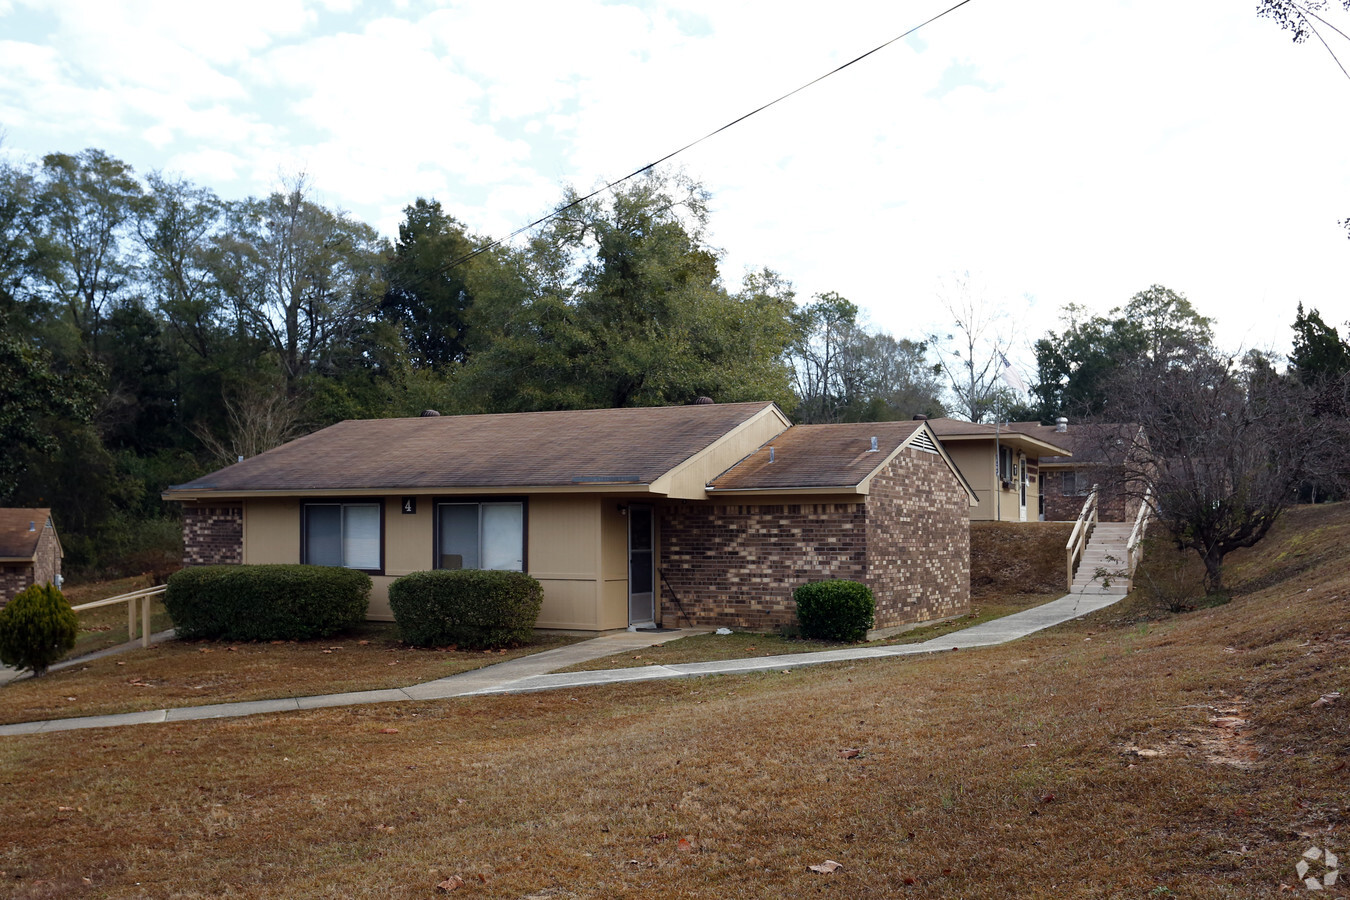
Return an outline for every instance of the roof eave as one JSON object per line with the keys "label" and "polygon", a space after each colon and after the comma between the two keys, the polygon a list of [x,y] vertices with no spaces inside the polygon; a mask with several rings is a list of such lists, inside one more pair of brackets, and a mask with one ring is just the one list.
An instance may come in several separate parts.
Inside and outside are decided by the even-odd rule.
{"label": "roof eave", "polygon": [[561,493],[576,494],[602,493],[606,494],[627,493],[642,493],[664,496],[662,492],[647,483],[622,482],[589,483],[557,485],[431,486],[391,486],[368,488],[277,489],[271,490],[166,490],[160,495],[163,500],[180,502],[249,499],[271,499],[323,497],[449,496],[454,495],[505,495]]}

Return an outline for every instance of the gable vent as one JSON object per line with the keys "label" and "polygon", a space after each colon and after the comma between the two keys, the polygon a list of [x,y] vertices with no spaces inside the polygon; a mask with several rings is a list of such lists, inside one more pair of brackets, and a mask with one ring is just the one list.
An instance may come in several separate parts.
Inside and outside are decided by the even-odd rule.
{"label": "gable vent", "polygon": [[914,449],[935,454],[939,452],[928,431],[920,430],[911,440],[908,446]]}

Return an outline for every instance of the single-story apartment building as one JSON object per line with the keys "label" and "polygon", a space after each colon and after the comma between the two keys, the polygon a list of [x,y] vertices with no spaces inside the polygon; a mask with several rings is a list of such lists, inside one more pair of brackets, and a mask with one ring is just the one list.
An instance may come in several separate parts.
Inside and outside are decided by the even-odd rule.
{"label": "single-story apartment building", "polygon": [[1100,520],[1111,522],[1132,522],[1138,512],[1152,455],[1146,433],[1139,424],[1097,423],[1069,424],[1068,418],[1062,417],[1052,426],[1034,422],[1012,422],[1007,428],[1064,448],[1063,454],[1045,456],[1040,459],[1042,513],[1046,521],[1075,521],[1094,485],[1099,486],[1098,515]]}
{"label": "single-story apartment building", "polygon": [[968,510],[975,496],[925,422],[793,427],[775,403],[701,403],[685,406],[345,421],[167,491],[163,497],[184,504],[185,564],[304,563],[351,566],[372,575],[371,619],[391,619],[387,586],[402,574],[436,568],[494,568],[527,571],[545,587],[539,627],[589,632],[653,624],[772,628],[796,621],[792,591],[806,581],[842,577],[869,583],[876,596],[878,629],[957,614],[969,608]]}
{"label": "single-story apartment building", "polygon": [[50,509],[44,508],[0,508],[0,607],[32,584],[52,583],[61,586],[63,549],[53,524]]}
{"label": "single-story apartment building", "polygon": [[1026,522],[1040,520],[1040,499],[1043,482],[1041,463],[1047,457],[1062,458],[1072,455],[1069,449],[1052,441],[1051,436],[1013,428],[1009,423],[979,424],[948,418],[930,418],[928,423],[950,456],[976,493],[978,501],[970,516],[972,521]]}

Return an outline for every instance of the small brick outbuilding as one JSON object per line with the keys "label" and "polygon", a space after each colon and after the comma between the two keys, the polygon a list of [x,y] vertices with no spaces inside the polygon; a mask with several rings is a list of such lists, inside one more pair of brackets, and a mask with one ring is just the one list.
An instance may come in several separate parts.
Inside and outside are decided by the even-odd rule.
{"label": "small brick outbuilding", "polygon": [[387,586],[400,575],[436,568],[516,569],[537,577],[545,591],[538,627],[586,631],[668,624],[766,629],[795,623],[794,588],[808,581],[842,577],[865,582],[877,596],[877,629],[959,614],[969,607],[969,510],[976,496],[924,421],[794,427],[774,403],[703,403],[687,406],[347,421],[164,492],[184,505],[185,564],[308,563],[356,568],[372,575],[371,618],[391,619]]}
{"label": "small brick outbuilding", "polygon": [[0,512],[0,607],[32,584],[60,583],[63,551],[51,518],[50,509],[2,508]]}

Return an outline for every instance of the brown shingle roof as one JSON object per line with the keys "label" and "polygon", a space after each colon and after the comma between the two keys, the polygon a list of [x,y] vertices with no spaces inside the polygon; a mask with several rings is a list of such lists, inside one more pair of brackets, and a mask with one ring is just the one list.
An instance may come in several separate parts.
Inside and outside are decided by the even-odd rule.
{"label": "brown shingle roof", "polygon": [[169,489],[167,495],[261,491],[544,487],[615,483],[649,484],[739,426],[774,406],[767,402],[662,407],[344,421],[224,469]]}
{"label": "brown shingle roof", "polygon": [[1008,424],[1008,428],[1052,444],[1069,451],[1071,455],[1041,457],[1040,463],[1051,465],[1089,461],[1095,457],[1099,457],[1110,440],[1130,441],[1134,438],[1140,426],[1133,424],[1070,424],[1065,432],[1058,432],[1055,426],[1043,425],[1037,422],[1016,422]]}
{"label": "brown shingle roof", "polygon": [[[921,426],[921,422],[899,422],[815,425],[799,425],[787,430],[714,480],[710,486],[715,491],[857,486],[864,480]],[[870,452],[871,436],[878,437],[878,452]],[[770,446],[773,450],[774,461],[770,462]]]}
{"label": "brown shingle roof", "polygon": [[50,518],[50,508],[5,508],[0,510],[0,558],[32,558],[37,551],[37,544],[45,526]]}
{"label": "brown shingle roof", "polygon": [[[1071,449],[1066,444],[1055,440],[1054,427],[1045,427],[1043,432],[1030,429],[1027,423],[1005,423],[998,426],[974,423],[948,418],[931,418],[927,422],[942,441],[952,440],[961,441],[987,438],[992,441],[997,436],[1011,445],[1024,443],[1023,449],[1035,453],[1043,460],[1053,454]],[[1022,438],[1030,438],[1031,442],[1023,441]],[[1043,426],[1036,425],[1037,430]]]}

